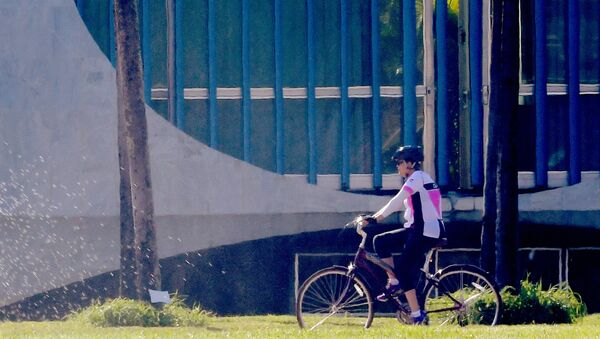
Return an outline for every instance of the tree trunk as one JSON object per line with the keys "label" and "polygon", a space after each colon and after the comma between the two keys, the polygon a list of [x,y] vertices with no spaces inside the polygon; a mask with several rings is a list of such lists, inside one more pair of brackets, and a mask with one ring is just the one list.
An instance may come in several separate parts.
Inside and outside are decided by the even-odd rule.
{"label": "tree trunk", "polygon": [[[481,241],[481,248],[480,263],[482,268],[493,276],[495,276],[496,255],[495,240],[497,214],[496,193],[497,180],[496,176],[497,168],[497,162],[498,142],[497,137],[498,121],[499,95],[495,92],[499,89],[498,86],[494,86],[500,67],[500,63],[496,62],[491,62],[491,86],[490,107],[488,119],[488,137],[486,141],[486,150],[485,171],[483,199],[484,199]],[[497,29],[492,29],[492,49],[491,54],[492,60],[496,60],[499,56],[501,51],[499,43],[494,43],[494,41],[500,41],[501,31],[497,26],[493,26]],[[499,13],[498,2],[493,2],[491,13]],[[493,23],[497,22],[500,18],[493,17]]]}
{"label": "tree trunk", "polygon": [[[120,191],[120,242],[121,246],[120,267],[119,296],[132,299],[140,299],[137,290],[138,283],[137,280],[137,266],[135,258],[135,239],[131,195],[130,170],[129,165],[125,131],[125,125],[123,115],[118,113],[118,145],[119,155]],[[120,95],[118,104],[119,112],[122,104]]]}
{"label": "tree trunk", "polygon": [[496,178],[497,162],[497,153],[496,126],[497,114],[489,114],[488,127],[487,153],[485,167],[484,194],[484,203],[483,218],[481,240],[481,252],[480,263],[482,268],[493,276],[495,275],[495,260],[496,262],[495,247],[496,211],[496,188],[497,182]]}
{"label": "tree trunk", "polygon": [[497,143],[496,195],[496,280],[500,286],[512,285],[518,288],[518,269],[517,265],[518,235],[518,208],[517,149],[514,133],[517,129],[519,56],[518,1],[514,0],[493,0],[493,9],[492,74],[491,72],[492,99],[491,116],[495,115],[495,128]]}
{"label": "tree trunk", "polygon": [[[137,0],[114,0],[115,18],[115,29],[117,53],[117,85],[119,120],[119,138],[120,144],[119,151],[124,155],[120,157],[121,165],[124,169],[121,173],[126,177],[121,181],[122,189],[122,208],[127,208],[127,190],[129,190],[131,202],[130,212],[132,217],[122,216],[122,227],[126,232],[121,238],[130,241],[131,230],[128,221],[133,220],[134,239],[135,265],[130,264],[130,258],[122,258],[122,263],[126,263],[125,272],[133,265],[136,271],[136,292],[139,299],[149,299],[147,289],[160,289],[160,273],[157,253],[156,232],[153,218],[154,214],[147,137],[147,126],[143,93],[143,80],[139,29],[138,23]],[[127,256],[132,254],[131,248],[132,242],[121,244],[122,252]],[[129,175],[129,188],[127,181],[127,171]]]}

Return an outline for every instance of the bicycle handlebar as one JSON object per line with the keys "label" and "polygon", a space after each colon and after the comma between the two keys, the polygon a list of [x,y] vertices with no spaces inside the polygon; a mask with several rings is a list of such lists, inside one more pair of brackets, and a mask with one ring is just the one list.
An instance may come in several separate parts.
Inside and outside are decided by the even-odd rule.
{"label": "bicycle handlebar", "polygon": [[359,247],[364,249],[367,236],[367,233],[362,229],[367,225],[363,225],[362,221],[364,220],[363,216],[361,215],[346,224],[345,227],[349,227],[351,226],[356,227],[356,231],[362,238],[362,240],[359,246]]}

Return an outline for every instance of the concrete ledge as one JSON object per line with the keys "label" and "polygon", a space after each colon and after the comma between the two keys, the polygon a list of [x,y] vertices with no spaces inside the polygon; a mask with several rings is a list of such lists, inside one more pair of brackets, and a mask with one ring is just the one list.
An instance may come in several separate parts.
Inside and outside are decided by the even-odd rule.
{"label": "concrete ledge", "polygon": [[458,197],[454,195],[450,195],[450,200],[452,204],[452,209],[458,211],[471,211],[475,209],[475,201],[473,197]]}
{"label": "concrete ledge", "polygon": [[600,211],[600,176],[595,177],[582,177],[582,182],[572,186],[563,187],[552,190],[528,194],[523,194],[519,196],[519,211]]}

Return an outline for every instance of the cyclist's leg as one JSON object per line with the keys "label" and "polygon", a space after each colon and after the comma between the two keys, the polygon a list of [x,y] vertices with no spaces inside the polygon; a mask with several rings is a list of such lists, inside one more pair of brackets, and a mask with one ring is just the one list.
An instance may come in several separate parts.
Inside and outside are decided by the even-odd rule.
{"label": "cyclist's leg", "polygon": [[398,229],[398,225],[390,224],[378,224],[363,228],[367,236],[365,243],[365,249],[369,252],[376,252],[374,248],[374,237],[383,233],[389,232]]}
{"label": "cyclist's leg", "polygon": [[[383,233],[376,235],[373,239],[373,246],[380,259],[393,268],[395,267],[394,262],[392,255],[392,252],[401,249],[404,245],[408,237],[409,229],[405,228],[401,228]],[[396,279],[396,275],[392,272],[387,272],[388,278],[392,279]]]}
{"label": "cyclist's leg", "polygon": [[405,295],[409,304],[411,311],[415,314],[420,311],[420,306],[417,299],[415,287],[418,277],[420,267],[422,267],[427,253],[431,248],[435,246],[436,239],[425,237],[419,232],[412,228],[404,247],[398,259],[398,268],[396,269],[401,288],[405,291]]}

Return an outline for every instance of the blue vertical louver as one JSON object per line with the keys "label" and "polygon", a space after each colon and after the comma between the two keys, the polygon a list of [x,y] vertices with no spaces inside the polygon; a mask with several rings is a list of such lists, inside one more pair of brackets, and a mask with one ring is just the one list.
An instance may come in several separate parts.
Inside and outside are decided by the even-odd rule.
{"label": "blue vertical louver", "polygon": [[382,151],[381,128],[380,95],[380,72],[379,49],[379,11],[378,0],[372,0],[371,5],[371,42],[372,86],[372,112],[373,134],[373,187],[379,190],[382,186]]}
{"label": "blue vertical louver", "polygon": [[307,109],[309,161],[308,182],[312,184],[317,184],[317,151],[316,128],[315,73],[315,35],[314,12],[314,0],[307,0],[307,52],[308,56],[307,89]]}
{"label": "blue vertical louver", "polygon": [[242,0],[242,102],[243,128],[243,160],[250,162],[251,160],[251,93],[250,72],[250,60],[249,9],[249,0]]}
{"label": "blue vertical louver", "polygon": [[152,56],[150,32],[150,27],[151,19],[149,7],[149,0],[140,0],[141,16],[140,14],[141,22],[141,42],[143,67],[144,87],[144,96],[147,104],[151,104],[152,72]]}
{"label": "blue vertical louver", "polygon": [[109,0],[108,12],[109,10],[108,16],[109,24],[108,22],[109,28],[108,40],[109,54],[109,60],[114,67],[116,63],[116,54],[115,56],[116,50],[115,38],[114,15],[114,2]]}
{"label": "blue vertical louver", "polygon": [[437,65],[437,85],[438,89],[437,94],[437,126],[436,130],[437,134],[437,181],[440,186],[447,186],[449,183],[449,172],[448,151],[449,147],[448,138],[448,106],[447,93],[448,89],[447,78],[447,67],[446,62],[447,58],[446,47],[446,32],[447,10],[447,4],[445,0],[436,2],[436,35]]}
{"label": "blue vertical louver", "polygon": [[578,0],[568,0],[568,51],[567,55],[568,63],[568,99],[569,147],[569,161],[568,182],[571,185],[581,182],[580,153],[580,123],[579,100],[579,7]]}
{"label": "blue vertical louver", "polygon": [[276,165],[277,173],[281,174],[285,174],[284,149],[284,109],[283,86],[283,71],[282,67],[283,63],[282,56],[282,39],[281,35],[282,25],[282,15],[281,0],[275,0],[274,7],[274,34],[275,56],[275,101],[276,127]]}
{"label": "blue vertical louver", "polygon": [[535,96],[536,126],[536,160],[535,183],[537,187],[545,187],[548,183],[548,159],[546,137],[546,113],[547,91],[547,73],[546,60],[547,56],[546,49],[546,0],[535,0],[534,8],[535,18]]}
{"label": "blue vertical louver", "polygon": [[341,45],[340,50],[341,80],[341,135],[342,157],[341,180],[341,189],[346,191],[349,187],[350,179],[350,170],[349,135],[350,131],[349,122],[350,118],[349,113],[349,107],[348,88],[349,84],[348,75],[348,6],[348,0],[341,0],[340,7],[340,23],[341,27],[340,32],[340,41]]}
{"label": "blue vertical louver", "polygon": [[403,1],[403,80],[403,143],[407,145],[417,145],[416,134],[416,43],[416,18],[415,1]]}
{"label": "blue vertical louver", "polygon": [[183,44],[183,30],[182,26],[183,22],[183,1],[174,1],[174,46],[174,73],[175,85],[175,119],[176,125],[180,130],[184,130],[185,124],[184,93],[184,81],[183,72],[184,68],[183,55],[184,51]]}
{"label": "blue vertical louver", "polygon": [[482,97],[482,5],[481,1],[469,1],[469,41],[470,85],[471,100],[470,115],[470,131],[471,135],[470,140],[471,144],[470,148],[471,158],[471,186],[481,186],[483,183],[483,130]]}
{"label": "blue vertical louver", "polygon": [[216,0],[208,0],[208,56],[209,78],[209,120],[210,146],[214,148],[218,148],[218,117],[217,94],[217,80],[216,57]]}
{"label": "blue vertical louver", "polygon": [[168,115],[169,121],[182,130],[185,128],[185,120],[183,106],[184,102],[183,93],[183,50],[182,29],[183,13],[182,9],[183,3],[172,0],[166,0],[167,18],[167,76],[168,98]]}

